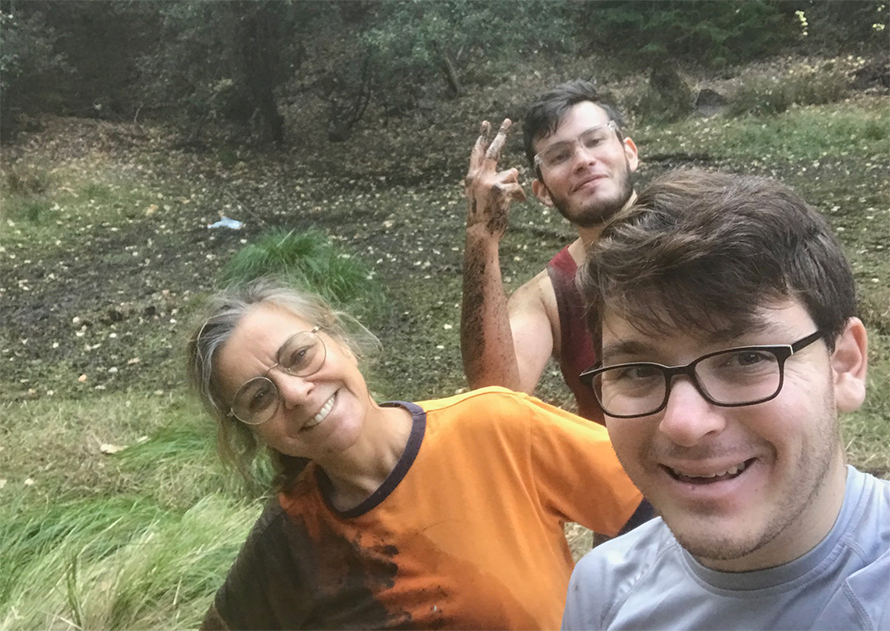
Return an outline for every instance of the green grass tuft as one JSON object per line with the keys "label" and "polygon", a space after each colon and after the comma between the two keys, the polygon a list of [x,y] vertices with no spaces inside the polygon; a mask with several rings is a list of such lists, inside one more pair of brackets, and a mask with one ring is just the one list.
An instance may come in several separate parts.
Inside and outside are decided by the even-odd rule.
{"label": "green grass tuft", "polygon": [[81,194],[87,199],[98,202],[101,201],[107,201],[113,198],[114,194],[111,188],[103,183],[91,182],[82,188]]}
{"label": "green grass tuft", "polygon": [[225,468],[215,450],[214,433],[208,428],[209,422],[202,416],[200,420],[194,419],[187,422],[177,421],[157,431],[148,440],[127,448],[116,455],[122,474],[131,478],[136,486],[161,503],[173,509],[185,509],[193,505],[209,494],[217,493],[236,499],[257,499],[271,486],[271,473],[263,468],[265,460],[258,460],[255,476],[261,482],[256,485],[247,486],[240,476]]}
{"label": "green grass tuft", "polygon": [[761,161],[771,166],[779,161],[789,161],[793,166],[802,161],[852,159],[866,161],[882,159],[890,153],[890,109],[872,102],[851,102],[841,104],[798,107],[777,116],[761,117],[690,119],[661,128],[649,126],[641,129],[635,138],[640,146],[646,147],[646,154],[675,152],[702,153],[721,159]]}
{"label": "green grass tuft", "polygon": [[371,326],[382,321],[386,311],[386,303],[383,289],[373,278],[373,274],[359,259],[333,246],[324,234],[315,230],[303,232],[276,230],[264,234],[238,252],[221,271],[221,281],[225,284],[249,281],[267,275],[274,275],[300,288],[316,292],[329,301],[337,308],[343,309]]}
{"label": "green grass tuft", "polygon": [[17,164],[8,168],[3,179],[3,190],[11,194],[24,196],[44,194],[51,186],[51,177],[46,169],[32,165]]}
{"label": "green grass tuft", "polygon": [[211,494],[182,513],[173,513],[145,500],[121,497],[56,504],[15,514],[15,506],[4,506],[0,523],[0,557],[4,560],[0,574],[0,629],[46,629],[53,628],[128,629],[136,628],[175,629],[197,626],[261,507],[256,503],[239,503]]}
{"label": "green grass tuft", "polygon": [[848,76],[843,71],[809,68],[803,71],[793,72],[781,77],[760,77],[749,80],[742,84],[730,101],[727,113],[733,116],[751,114],[760,116],[780,114],[793,105],[819,105],[837,102],[846,96],[850,82]]}
{"label": "green grass tuft", "polygon": [[4,201],[2,217],[17,222],[25,222],[34,226],[44,226],[56,218],[58,214],[53,208],[53,203],[42,194],[32,195],[9,195]]}

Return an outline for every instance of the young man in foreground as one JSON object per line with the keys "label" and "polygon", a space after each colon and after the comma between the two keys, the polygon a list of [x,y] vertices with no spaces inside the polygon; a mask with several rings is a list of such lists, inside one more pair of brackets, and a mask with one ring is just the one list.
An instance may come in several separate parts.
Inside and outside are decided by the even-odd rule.
{"label": "young man in foreground", "polygon": [[865,396],[867,335],[855,312],[854,280],[840,247],[824,220],[789,189],[765,179],[694,172],[670,173],[643,191],[633,206],[604,231],[583,267],[580,286],[591,307],[591,331],[602,339],[602,362],[582,375],[601,403],[613,445],[627,473],[662,517],[593,550],[577,566],[569,587],[563,629],[890,629],[890,484],[846,465],[838,415],[859,408]]}

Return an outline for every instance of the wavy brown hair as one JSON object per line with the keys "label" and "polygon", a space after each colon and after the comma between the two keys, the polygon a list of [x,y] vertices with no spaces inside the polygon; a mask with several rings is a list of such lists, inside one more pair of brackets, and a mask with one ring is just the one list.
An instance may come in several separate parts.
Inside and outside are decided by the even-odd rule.
{"label": "wavy brown hair", "polygon": [[800,300],[818,328],[825,330],[829,349],[856,311],[855,284],[849,263],[826,221],[790,188],[767,178],[687,170],[669,172],[651,183],[630,208],[616,216],[591,248],[579,274],[578,283],[588,305],[588,325],[598,340],[604,306],[643,332],[660,334],[678,329],[734,336],[757,326],[757,309],[788,299]]}

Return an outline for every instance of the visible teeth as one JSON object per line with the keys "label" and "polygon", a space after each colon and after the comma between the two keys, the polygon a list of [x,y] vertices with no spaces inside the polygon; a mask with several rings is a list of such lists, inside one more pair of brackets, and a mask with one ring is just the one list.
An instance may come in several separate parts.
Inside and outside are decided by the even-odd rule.
{"label": "visible teeth", "polygon": [[320,411],[313,417],[311,421],[305,424],[302,429],[305,430],[320,424],[327,416],[330,412],[334,404],[335,396],[332,396],[322,407]]}
{"label": "visible teeth", "polygon": [[671,469],[676,475],[691,478],[698,478],[707,479],[731,475],[735,475],[745,470],[747,463],[743,462],[724,471],[711,473],[712,474],[696,474],[686,473],[675,469]]}

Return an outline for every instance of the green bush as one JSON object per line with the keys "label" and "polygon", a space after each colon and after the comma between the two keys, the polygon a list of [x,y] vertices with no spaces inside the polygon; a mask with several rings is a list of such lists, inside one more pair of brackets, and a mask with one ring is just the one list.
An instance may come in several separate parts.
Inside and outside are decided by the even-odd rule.
{"label": "green bush", "polygon": [[112,190],[108,185],[97,183],[89,183],[82,190],[84,196],[88,199],[98,201],[106,201],[112,198]]}
{"label": "green bush", "polygon": [[386,312],[386,303],[382,287],[373,280],[373,273],[359,260],[352,255],[335,248],[324,234],[315,230],[303,232],[275,230],[264,234],[238,252],[221,271],[221,281],[225,284],[249,281],[267,275],[277,276],[298,287],[318,293],[336,307],[344,310],[372,326],[381,322]]}
{"label": "green bush", "polygon": [[26,16],[11,10],[8,14],[0,10],[0,29],[3,33],[2,46],[0,53],[0,92],[3,97],[0,101],[0,135],[7,139],[16,129],[19,116],[28,111],[32,112],[52,109],[59,97],[57,90],[58,79],[70,70],[63,55],[57,53],[55,49],[58,39],[56,32],[47,26],[43,14],[38,11]]}
{"label": "green bush", "polygon": [[44,193],[50,188],[50,177],[47,170],[33,166],[23,166],[19,163],[7,169],[3,182],[5,192],[15,195],[35,195]]}
{"label": "green bush", "polygon": [[725,0],[718,2],[707,0],[687,0],[683,2],[666,2],[662,0],[601,0],[595,3],[575,2],[574,24],[579,38],[589,49],[647,66],[666,57],[712,67],[720,67],[766,56],[777,51],[796,36],[799,28],[793,15],[789,16],[778,3],[768,0]]}
{"label": "green bush", "polygon": [[37,225],[44,225],[57,215],[50,201],[41,195],[35,196],[28,196],[14,195],[4,200],[2,217],[17,221],[22,221]]}
{"label": "green bush", "polygon": [[694,108],[694,97],[692,91],[676,70],[664,63],[654,64],[651,70],[647,87],[640,97],[633,99],[630,105],[631,110],[641,119],[646,122],[662,123],[680,120],[691,114]]}
{"label": "green bush", "polygon": [[[564,0],[525,0],[521,2],[480,2],[472,0],[386,0],[379,3],[375,21],[361,35],[361,40],[370,52],[374,63],[376,89],[388,99],[411,97],[417,98],[438,77],[444,78],[452,96],[459,96],[466,80],[478,85],[487,79],[478,72],[479,66],[488,61],[510,60],[544,51],[570,51],[575,48],[566,9],[569,4]],[[488,75],[487,81],[496,81],[495,77]]]}
{"label": "green bush", "polygon": [[793,71],[783,77],[764,77],[746,81],[738,90],[730,101],[728,111],[730,115],[736,116],[744,114],[765,115],[772,115],[784,112],[792,105],[820,105],[840,101],[847,93],[849,80],[845,73],[837,70],[826,70],[808,67],[801,71]]}

